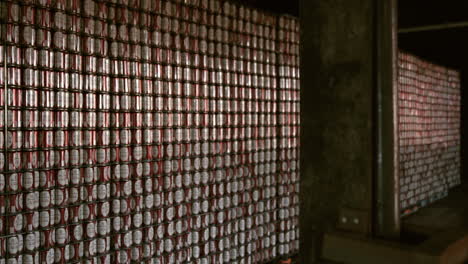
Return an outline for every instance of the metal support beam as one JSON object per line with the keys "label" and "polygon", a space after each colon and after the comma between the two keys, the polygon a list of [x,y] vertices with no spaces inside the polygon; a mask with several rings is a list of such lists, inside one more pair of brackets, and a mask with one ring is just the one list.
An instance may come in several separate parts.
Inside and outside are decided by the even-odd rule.
{"label": "metal support beam", "polygon": [[397,43],[397,0],[390,0],[388,1],[375,1],[375,26],[376,52],[375,57],[376,65],[375,69],[376,93],[376,151],[375,155],[376,159],[374,188],[374,205],[375,209],[374,220],[374,235],[383,238],[398,238],[400,234],[399,182],[398,166],[398,129],[397,86],[397,56],[398,52]]}
{"label": "metal support beam", "polygon": [[407,28],[399,29],[398,32],[400,34],[410,33],[421,32],[434,31],[450,29],[461,28],[468,28],[468,21],[465,22],[449,23],[448,23],[433,25],[424,26]]}

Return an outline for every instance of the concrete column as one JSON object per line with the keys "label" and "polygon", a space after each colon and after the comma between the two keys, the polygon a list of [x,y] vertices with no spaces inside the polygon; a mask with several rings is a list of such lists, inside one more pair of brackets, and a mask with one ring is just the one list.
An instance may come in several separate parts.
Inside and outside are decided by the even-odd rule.
{"label": "concrete column", "polygon": [[[301,109],[302,121],[301,142],[302,146],[301,203],[301,263],[314,263],[319,256],[322,237],[325,232],[336,230],[340,209],[347,208],[363,212],[369,225],[368,234],[372,234],[376,216],[372,211],[376,206],[375,187],[378,168],[393,162],[393,150],[389,149],[381,155],[383,163],[378,165],[377,155],[378,151],[377,130],[378,121],[377,104],[378,87],[382,88],[382,83],[378,83],[378,64],[383,62],[377,58],[377,22],[385,22],[387,28],[392,24],[388,17],[382,18],[377,16],[376,0],[301,0],[300,10],[301,14],[302,45],[301,56]],[[392,50],[391,39],[386,34],[388,47],[383,53],[390,64],[381,77],[387,80],[383,85],[388,89],[392,89],[391,63],[392,54],[387,53]],[[386,111],[392,108],[392,92],[387,90],[383,99],[388,101],[383,110],[391,123],[393,113]],[[387,124],[386,129],[394,129]]]}

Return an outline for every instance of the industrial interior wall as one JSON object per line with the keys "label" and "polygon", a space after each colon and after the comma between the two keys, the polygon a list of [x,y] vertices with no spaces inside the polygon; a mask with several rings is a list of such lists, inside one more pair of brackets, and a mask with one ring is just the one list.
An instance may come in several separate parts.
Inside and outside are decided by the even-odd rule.
{"label": "industrial interior wall", "polygon": [[1,124],[0,225],[0,263],[262,263],[298,252],[299,132],[299,26],[295,18],[270,14],[235,3],[217,0],[120,0],[106,1],[52,0],[20,1],[13,0],[1,2],[2,30],[0,80]]}
{"label": "industrial interior wall", "polygon": [[402,215],[407,215],[447,195],[450,188],[460,184],[460,120],[461,116],[460,75],[457,71],[433,64],[401,51],[398,62],[398,78],[399,130],[400,196]]}

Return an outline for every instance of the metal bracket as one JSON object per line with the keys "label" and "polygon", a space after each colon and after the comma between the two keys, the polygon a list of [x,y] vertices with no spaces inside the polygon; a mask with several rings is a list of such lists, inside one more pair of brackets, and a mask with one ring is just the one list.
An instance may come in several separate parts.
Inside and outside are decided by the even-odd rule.
{"label": "metal bracket", "polygon": [[457,23],[451,23],[432,25],[422,26],[418,27],[404,28],[398,30],[398,33],[402,34],[405,33],[411,33],[420,32],[433,31],[444,30],[448,29],[461,28],[467,28],[468,26],[468,22],[459,22]]}
{"label": "metal bracket", "polygon": [[348,231],[360,233],[365,234],[369,234],[371,230],[370,213],[366,211],[362,210],[353,209],[347,208],[342,208],[339,213],[338,223],[337,224],[337,228],[344,231]]}

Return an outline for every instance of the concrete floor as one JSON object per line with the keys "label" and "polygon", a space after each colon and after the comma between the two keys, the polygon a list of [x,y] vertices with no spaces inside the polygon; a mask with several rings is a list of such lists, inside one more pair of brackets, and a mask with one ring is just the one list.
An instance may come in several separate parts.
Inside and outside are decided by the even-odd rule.
{"label": "concrete floor", "polygon": [[413,215],[403,219],[403,237],[411,241],[418,243],[420,250],[432,254],[438,254],[440,257],[440,263],[447,264],[452,263],[457,264],[468,263],[468,183],[449,191],[449,196],[427,207],[422,209]]}
{"label": "concrete floor", "polygon": [[402,234],[401,239],[393,241],[380,240],[376,238],[371,238],[350,233],[338,232],[327,234],[325,238],[323,253],[324,258],[333,260],[339,263],[359,264],[368,263],[392,264],[396,263],[415,264],[466,264],[468,260],[468,184],[452,190],[447,197],[425,208],[421,209],[416,213],[402,219]]}
{"label": "concrete floor", "polygon": [[468,227],[468,183],[466,183],[450,191],[448,197],[436,202],[428,207],[419,210],[418,212],[403,219],[403,230],[429,236],[448,231]]}

